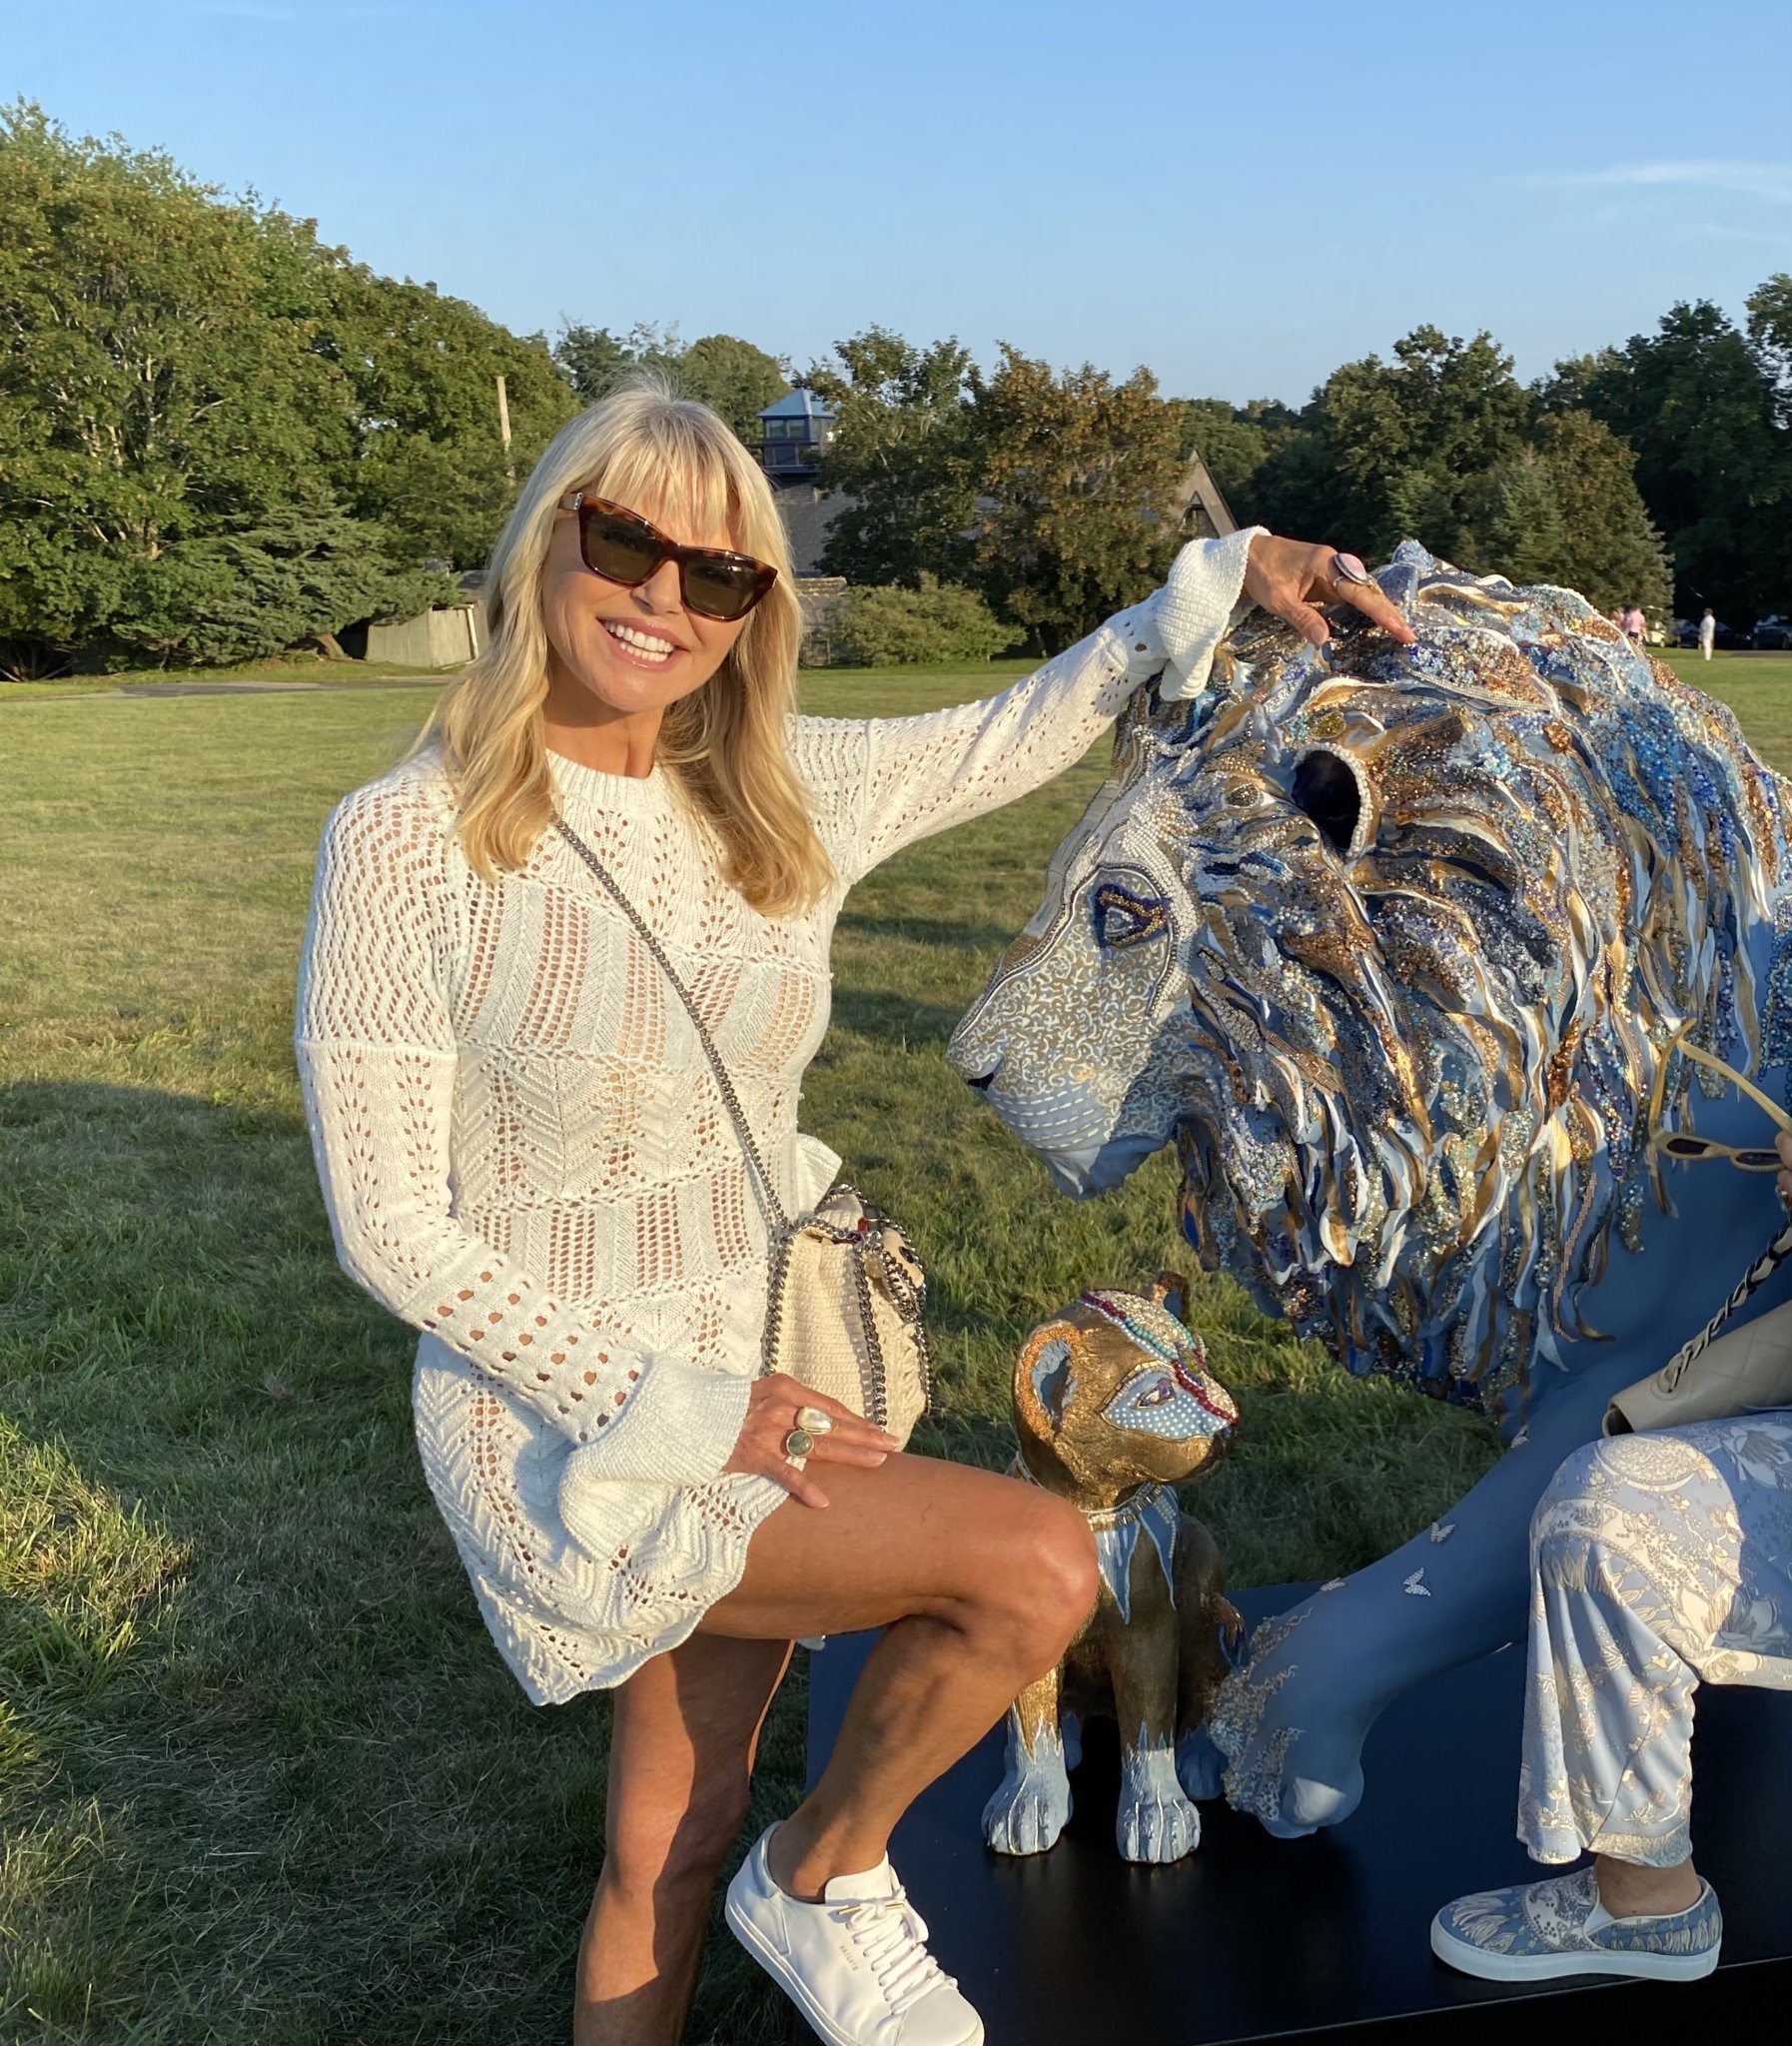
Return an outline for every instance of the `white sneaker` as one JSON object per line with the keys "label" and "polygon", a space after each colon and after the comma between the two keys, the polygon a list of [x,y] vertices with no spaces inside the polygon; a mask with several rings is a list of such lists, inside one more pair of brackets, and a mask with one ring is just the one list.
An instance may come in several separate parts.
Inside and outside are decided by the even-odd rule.
{"label": "white sneaker", "polygon": [[907,1899],[887,1858],[865,1873],[833,1878],[819,1903],[806,1903],[783,1892],[770,1876],[766,1849],[775,1827],[761,1835],[728,1887],[725,1920],[741,1944],[775,1979],[829,2046],[982,2046],[985,2035],[981,2019],[925,1948],[927,1926]]}

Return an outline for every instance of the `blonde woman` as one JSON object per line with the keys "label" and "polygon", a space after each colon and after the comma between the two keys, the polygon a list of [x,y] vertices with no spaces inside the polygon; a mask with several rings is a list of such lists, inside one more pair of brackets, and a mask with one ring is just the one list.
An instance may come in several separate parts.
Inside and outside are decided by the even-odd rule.
{"label": "blonde woman", "polygon": [[[1247,532],[1184,551],[1173,585],[994,700],[904,720],[822,721],[793,715],[799,616],[776,508],[763,476],[722,422],[700,406],[633,389],[575,419],[543,454],[497,545],[487,581],[490,646],[451,688],[422,750],[342,803],[326,830],[302,975],[298,1043],[311,1127],[341,1260],[356,1280],[422,1333],[413,1396],[424,1467],[497,1647],[536,1703],[614,1688],[605,1860],[578,1954],[573,2033],[580,2046],[678,2037],[694,1984],[713,1882],[744,1818],[756,1738],[796,1637],[883,1626],[825,1773],[794,1814],[755,1845],[729,1891],[729,1924],[831,2041],[970,2046],[982,2023],[932,1958],[885,1855],[898,1816],[1060,1654],[1096,1594],[1096,1563],[1085,1523],[1045,1493],[980,1471],[902,1455],[864,1421],[758,1369],[766,1274],[765,1232],[694,1030],[650,952],[554,824],[559,818],[613,876],[695,997],[790,1213],[813,1204],[839,1161],[796,1127],[801,1077],[827,1026],[831,927],[851,882],[904,845],[1022,795],[1080,757],[1140,680],[1166,663],[1203,668],[1243,585],[1324,636],[1307,599],[1351,598],[1403,637],[1406,630],[1346,556]],[[804,1469],[786,1453],[800,1409],[821,1404],[833,1420]]]}

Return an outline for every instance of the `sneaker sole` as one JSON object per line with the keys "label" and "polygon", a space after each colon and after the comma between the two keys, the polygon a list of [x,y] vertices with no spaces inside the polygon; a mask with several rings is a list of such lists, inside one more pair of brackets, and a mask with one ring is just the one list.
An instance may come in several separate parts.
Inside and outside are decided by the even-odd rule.
{"label": "sneaker sole", "polygon": [[1603,1952],[1521,1956],[1490,1953],[1454,1938],[1433,1921],[1430,1938],[1433,1955],[1456,1971],[1485,1980],[1513,1982],[1586,1975],[1613,1975],[1647,1979],[1686,1981],[1701,1979],[1712,1973],[1718,1965],[1720,1946],[1695,1954],[1671,1954]]}
{"label": "sneaker sole", "polygon": [[[861,2042],[836,2027],[815,2000],[806,1983],[767,1942],[729,1894],[724,1905],[724,1919],[736,1939],[786,1993],[814,2030],[831,2046],[864,2046]],[[965,2036],[960,2046],[985,2046],[985,2031],[980,2018],[974,2032]]]}

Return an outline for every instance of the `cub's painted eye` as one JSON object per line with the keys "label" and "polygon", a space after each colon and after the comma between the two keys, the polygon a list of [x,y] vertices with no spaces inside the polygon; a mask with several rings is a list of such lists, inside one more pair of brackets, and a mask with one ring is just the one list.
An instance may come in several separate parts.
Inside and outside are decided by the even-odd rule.
{"label": "cub's painted eye", "polygon": [[1177,1390],[1173,1381],[1167,1376],[1161,1378],[1135,1396],[1135,1404],[1141,1408],[1161,1406],[1175,1399]]}
{"label": "cub's painted eye", "polygon": [[1138,895],[1117,883],[1104,883],[1096,889],[1093,900],[1094,927],[1098,943],[1105,949],[1120,949],[1159,934],[1168,928],[1168,905],[1163,899]]}

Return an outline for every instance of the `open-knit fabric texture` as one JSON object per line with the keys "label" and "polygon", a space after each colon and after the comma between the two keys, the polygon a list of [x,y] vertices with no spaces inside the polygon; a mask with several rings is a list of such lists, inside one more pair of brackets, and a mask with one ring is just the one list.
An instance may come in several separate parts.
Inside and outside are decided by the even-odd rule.
{"label": "open-knit fabric texture", "polygon": [[[619,911],[556,833],[545,834],[523,869],[483,882],[454,843],[452,795],[440,763],[425,753],[347,797],[326,826],[302,968],[297,1045],[311,1131],[341,1263],[397,1316],[421,1329],[413,1401],[424,1468],[498,1648],[537,1703],[620,1682],[648,1656],[677,1644],[740,1578],[751,1533],[787,1496],[767,1478],[725,1475],[759,1364],[767,1268],[766,1224],[693,1028],[660,969]],[[559,808],[625,890],[696,1000],[789,1213],[815,1202],[839,1161],[796,1127],[801,1080],[828,1024],[830,935],[846,888],[901,847],[1022,795],[1078,759],[1164,654],[1145,606],[1122,616],[998,697],[914,718],[792,721],[792,750],[835,870],[835,883],[811,912],[777,920],[757,913],[725,879],[717,843],[662,769],[634,779],[551,759]],[[1212,600],[1178,627],[1177,662],[1204,670],[1241,584],[1248,534],[1190,548]]]}

